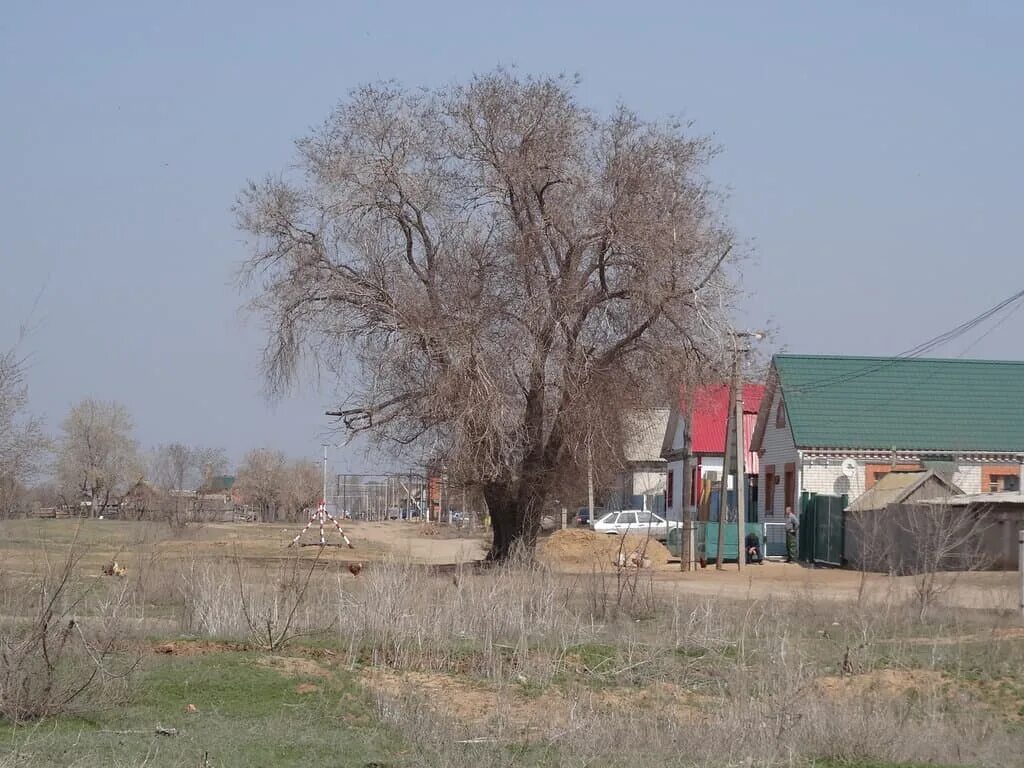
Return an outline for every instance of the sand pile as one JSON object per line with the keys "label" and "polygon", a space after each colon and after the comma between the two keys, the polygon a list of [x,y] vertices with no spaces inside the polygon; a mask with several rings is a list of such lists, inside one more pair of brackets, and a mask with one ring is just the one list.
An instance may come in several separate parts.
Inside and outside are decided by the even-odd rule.
{"label": "sand pile", "polygon": [[538,550],[539,558],[544,562],[556,568],[596,568],[604,570],[613,568],[621,554],[626,561],[637,560],[642,556],[648,560],[651,567],[664,566],[671,555],[664,545],[654,539],[639,535],[630,534],[625,536],[596,533],[588,529],[577,528],[560,530],[541,540]]}

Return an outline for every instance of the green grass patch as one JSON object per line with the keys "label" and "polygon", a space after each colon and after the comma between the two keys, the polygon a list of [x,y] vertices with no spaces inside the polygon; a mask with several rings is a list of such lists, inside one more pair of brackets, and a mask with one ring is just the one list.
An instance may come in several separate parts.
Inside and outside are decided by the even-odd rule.
{"label": "green grass patch", "polygon": [[[0,727],[0,764],[43,766],[98,765],[197,766],[208,754],[210,764],[223,768],[250,766],[330,765],[361,768],[369,763],[391,764],[402,748],[402,741],[387,727],[377,721],[371,699],[344,673],[314,674],[307,659],[302,667],[265,665],[269,658],[252,654],[222,653],[199,656],[152,659],[140,675],[136,692],[130,705],[97,714],[89,718],[59,718],[28,728]],[[154,734],[157,727],[177,729],[177,736],[163,736]],[[193,714],[185,711],[190,703],[199,710]]]}
{"label": "green grass patch", "polygon": [[598,643],[583,643],[566,647],[564,655],[567,661],[580,665],[590,672],[609,672],[619,655],[619,649],[614,645]]}

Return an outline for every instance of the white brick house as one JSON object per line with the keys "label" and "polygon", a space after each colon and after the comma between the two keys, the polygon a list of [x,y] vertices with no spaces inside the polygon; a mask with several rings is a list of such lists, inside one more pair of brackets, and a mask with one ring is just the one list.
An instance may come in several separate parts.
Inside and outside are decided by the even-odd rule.
{"label": "white brick house", "polygon": [[936,469],[967,494],[1020,489],[1024,451],[1024,363],[1006,362],[776,355],[772,362],[751,445],[760,457],[760,519],[780,520],[788,505],[797,510],[801,492],[848,496],[851,502],[891,470]]}

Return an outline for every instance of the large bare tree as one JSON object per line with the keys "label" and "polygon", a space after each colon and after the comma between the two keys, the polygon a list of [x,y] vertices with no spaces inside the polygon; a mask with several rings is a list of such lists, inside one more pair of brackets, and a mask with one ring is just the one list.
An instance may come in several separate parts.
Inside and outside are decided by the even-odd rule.
{"label": "large bare tree", "polygon": [[578,104],[571,84],[560,78],[526,78],[501,70],[460,85],[429,92],[379,84],[354,90],[322,126],[298,142],[298,169],[248,185],[237,204],[240,224],[251,236],[252,252],[241,275],[272,330],[266,353],[267,380],[275,391],[293,383],[307,354],[340,378],[352,396],[338,407],[349,434],[368,433],[383,445],[444,467],[449,477],[481,486],[494,524],[491,558],[506,559],[520,544],[532,552],[546,498],[565,473],[579,473],[589,456],[605,457],[621,446],[630,410],[668,403],[699,362],[717,356],[733,290],[723,266],[733,252],[733,237],[719,214],[719,200],[704,173],[714,147],[678,123],[647,122],[623,107],[604,117]]}
{"label": "large bare tree", "polygon": [[48,443],[42,429],[42,421],[27,412],[28,396],[22,361],[17,355],[16,348],[0,354],[0,517],[6,517],[14,512],[19,499],[23,497],[25,483],[37,472],[48,447]]}
{"label": "large bare tree", "polygon": [[133,422],[126,408],[119,403],[87,399],[74,406],[62,425],[62,438],[59,449],[57,467],[58,480],[69,503],[90,502],[90,515],[101,515],[110,502],[123,494],[144,476],[143,464],[138,454],[137,444],[132,435]]}

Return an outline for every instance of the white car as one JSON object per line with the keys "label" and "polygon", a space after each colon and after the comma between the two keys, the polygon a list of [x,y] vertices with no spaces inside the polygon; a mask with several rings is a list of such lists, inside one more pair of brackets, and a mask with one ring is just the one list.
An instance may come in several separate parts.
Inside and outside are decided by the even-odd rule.
{"label": "white car", "polygon": [[635,509],[609,512],[596,520],[592,527],[595,532],[611,534],[622,534],[627,533],[643,535],[648,535],[659,540],[665,540],[668,535],[668,524],[665,519],[649,511]]}

